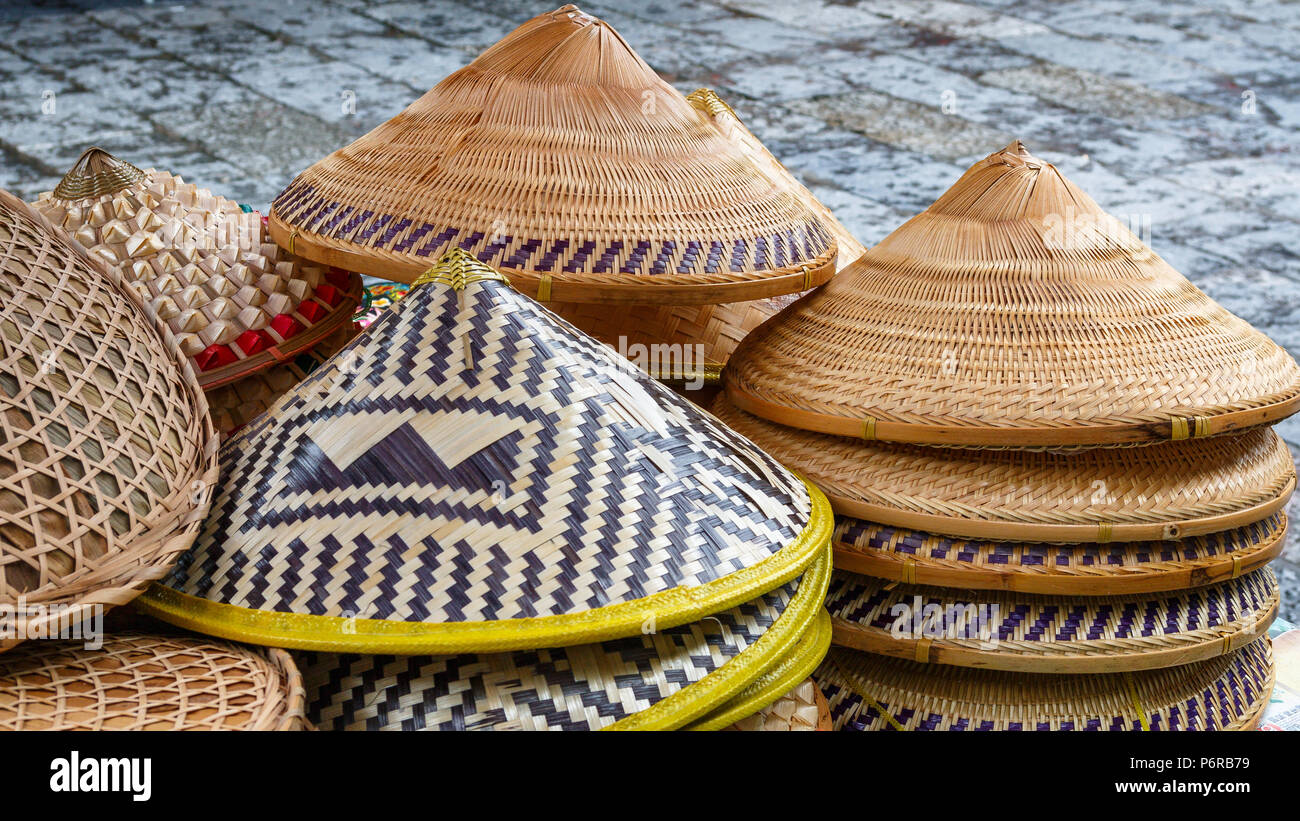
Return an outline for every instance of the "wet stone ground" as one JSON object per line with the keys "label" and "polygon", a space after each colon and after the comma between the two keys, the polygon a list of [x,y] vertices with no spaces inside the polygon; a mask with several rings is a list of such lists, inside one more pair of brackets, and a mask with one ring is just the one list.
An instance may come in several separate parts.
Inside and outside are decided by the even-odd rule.
{"label": "wet stone ground", "polygon": [[[702,84],[716,88],[776,154],[866,243],[874,243],[946,189],[971,162],[1019,136],[1033,152],[1053,162],[1111,212],[1150,226],[1150,241],[1162,256],[1215,298],[1300,356],[1300,139],[1300,7],[1275,0],[1173,3],[1156,0],[970,0],[766,0],[613,2],[598,0],[583,7],[609,21],[665,78],[687,93]],[[97,144],[139,165],[165,168],[262,210],[299,169],[380,123],[548,3],[513,0],[215,0],[201,3],[56,1],[0,5],[0,186],[29,199],[52,186],[87,144]],[[1283,616],[1300,621],[1300,532],[1275,567],[1284,581]],[[1300,419],[1280,428],[1294,450],[1300,451]]]}

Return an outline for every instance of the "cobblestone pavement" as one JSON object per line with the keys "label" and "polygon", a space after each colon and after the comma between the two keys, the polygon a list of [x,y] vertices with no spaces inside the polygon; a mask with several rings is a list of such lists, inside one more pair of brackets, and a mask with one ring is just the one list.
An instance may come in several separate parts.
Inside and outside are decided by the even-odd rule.
{"label": "cobblestone pavement", "polygon": [[[1181,3],[1152,0],[970,0],[704,0],[597,1],[583,8],[607,19],[667,79],[686,92],[704,84],[717,88],[772,150],[867,243],[874,243],[946,189],[968,164],[1017,137],[1058,166],[1111,212],[1138,220],[1158,252],[1211,295],[1299,355],[1300,213],[1300,7],[1277,0]],[[87,144],[96,143],[140,165],[163,167],[261,209],[299,169],[377,125],[548,3],[517,0],[314,0],[175,2],[52,1],[0,6],[0,185],[28,198],[51,187]],[[1277,569],[1284,581],[1284,616],[1300,621],[1300,534],[1294,534]],[[1300,452],[1300,420],[1281,426],[1292,448]]]}

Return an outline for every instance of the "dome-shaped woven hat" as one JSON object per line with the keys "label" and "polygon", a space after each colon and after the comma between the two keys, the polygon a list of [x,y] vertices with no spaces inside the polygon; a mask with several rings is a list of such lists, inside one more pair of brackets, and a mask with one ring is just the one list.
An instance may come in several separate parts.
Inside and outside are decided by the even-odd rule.
{"label": "dome-shaped woven hat", "polygon": [[305,654],[301,660],[308,693],[308,717],[318,728],[338,730],[520,730],[671,729],[721,722],[722,727],[769,704],[815,668],[829,647],[829,621],[821,605],[830,571],[826,553],[805,575],[746,603],[694,623],[661,630],[654,624],[640,635],[562,648],[448,656],[389,656]]}
{"label": "dome-shaped woven hat", "polygon": [[411,281],[441,253],[456,246],[507,272],[521,292],[555,301],[691,304],[743,301],[808,289],[827,280],[834,271],[836,246],[828,227],[788,188],[777,183],[710,119],[656,74],[609,25],[569,5],[531,19],[383,125],[304,171],[273,202],[270,224],[276,242],[311,259],[387,278]]}
{"label": "dome-shaped woven hat", "polygon": [[119,605],[135,597],[152,580],[162,577],[180,552],[191,546],[210,502],[217,477],[217,443],[202,392],[187,361],[174,351],[168,328],[152,322],[122,285],[118,274],[104,267],[31,208],[6,192],[0,192],[0,649],[26,636],[53,636],[91,614],[90,607]]}
{"label": "dome-shaped woven hat", "polygon": [[586,643],[638,633],[647,617],[664,627],[687,623],[752,598],[797,576],[828,543],[832,522],[826,499],[742,437],[513,289],[501,275],[459,250],[447,254],[400,303],[224,446],[222,483],[199,541],[165,583],[152,589],[145,606],[163,619],[224,637],[303,649],[411,653],[481,652]]}
{"label": "dome-shaped woven hat", "polygon": [[0,730],[303,730],[305,695],[301,676],[288,652],[272,648],[251,648],[201,638],[128,633],[106,637],[101,648],[91,649],[74,642],[30,642],[0,657]]}
{"label": "dome-shaped woven hat", "polygon": [[1285,545],[1287,518],[1281,511],[1259,521],[1233,529],[1174,540],[1063,544],[965,539],[888,526],[837,515],[833,541],[835,567],[895,581],[966,588],[1080,596],[1177,591],[1237,578],[1262,566],[1280,554]]}
{"label": "dome-shaped woven hat", "polygon": [[1202,293],[1052,166],[1030,156],[1018,142],[977,163],[926,211],[908,221],[827,285],[759,328],[737,349],[725,376],[727,390],[739,407],[777,422],[821,432],[896,441],[933,444],[1019,447],[1148,443],[1213,435],[1282,419],[1300,406],[1300,367],[1284,350]]}
{"label": "dome-shaped woven hat", "polygon": [[1198,661],[1227,653],[1262,636],[1276,617],[1279,600],[1278,582],[1271,570],[1264,568],[1240,578],[1209,587],[1175,593],[1141,596],[1070,597],[983,591],[899,584],[836,570],[825,604],[833,619],[835,644],[868,652],[929,663],[1033,673],[1090,673],[1161,668]]}
{"label": "dome-shaped woven hat", "polygon": [[180,350],[193,361],[201,384],[209,388],[272,366],[316,344],[350,318],[360,300],[360,277],[337,269],[328,269],[288,255],[264,238],[262,217],[162,170],[143,171],[93,146],[87,150],[54,190],[40,194],[34,205],[53,223],[64,228],[95,257],[116,268],[150,313],[168,325]]}
{"label": "dome-shaped woven hat", "polygon": [[920,731],[1120,731],[1253,730],[1268,705],[1274,681],[1274,666],[1269,639],[1261,638],[1232,653],[1201,662],[1155,670],[1088,675],[1016,673],[921,664],[834,647],[814,677],[830,702],[833,723],[837,730]]}
{"label": "dome-shaped woven hat", "polygon": [[954,449],[852,439],[788,428],[740,411],[722,394],[712,408],[717,417],[825,491],[837,513],[883,524],[969,538],[1047,542],[1096,542],[1173,539],[1215,532],[1259,521],[1281,510],[1296,487],[1295,467],[1286,445],[1271,428],[1261,427],[1239,435],[1143,447],[1061,451]]}

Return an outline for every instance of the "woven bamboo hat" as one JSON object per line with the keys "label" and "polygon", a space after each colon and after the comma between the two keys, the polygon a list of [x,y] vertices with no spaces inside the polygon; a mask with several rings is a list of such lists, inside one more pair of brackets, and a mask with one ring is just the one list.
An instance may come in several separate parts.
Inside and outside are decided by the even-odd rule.
{"label": "woven bamboo hat", "polygon": [[178,348],[193,361],[201,383],[206,389],[266,368],[311,347],[350,319],[360,299],[361,279],[354,274],[314,265],[289,255],[264,238],[262,217],[165,171],[141,170],[93,146],[87,150],[54,190],[40,194],[34,205],[53,223],[64,228],[93,255],[117,269],[151,314],[169,325]]}
{"label": "woven bamboo hat", "polygon": [[217,476],[217,440],[208,417],[206,403],[189,364],[172,349],[170,330],[150,319],[123,286],[119,275],[100,264],[27,205],[6,192],[0,192],[0,649],[25,636],[55,634],[90,614],[90,607],[119,605],[134,598],[150,581],[162,577],[180,553],[191,545],[210,503]]}
{"label": "woven bamboo hat", "polygon": [[1156,670],[1090,675],[1030,674],[920,664],[834,647],[814,677],[828,698],[836,730],[950,731],[1006,730],[1028,731],[1253,730],[1268,705],[1275,677],[1270,641],[1265,636],[1229,654],[1200,662]]}
{"label": "woven bamboo hat", "polygon": [[722,394],[712,410],[724,422],[825,491],[837,513],[889,525],[968,538],[1066,543],[1173,539],[1215,532],[1256,522],[1281,510],[1296,486],[1295,468],[1286,445],[1271,428],[1261,427],[1239,435],[1137,448],[1090,449],[1069,451],[951,449],[853,439],[787,428],[740,411]]}
{"label": "woven bamboo hat", "polygon": [[301,677],[287,651],[270,648],[249,648],[201,638],[130,633],[106,637],[102,649],[88,649],[76,642],[31,642],[0,657],[0,730],[303,730],[305,694]]}
{"label": "woven bamboo hat", "polygon": [[829,559],[825,553],[807,574],[748,602],[695,623],[599,643],[562,648],[449,656],[389,656],[306,654],[301,659],[308,695],[308,718],[320,728],[338,730],[518,730],[673,729],[737,721],[771,703],[815,668],[829,647],[830,625],[821,604],[829,574]]}
{"label": "woven bamboo hat", "polygon": [[773,421],[828,433],[927,444],[1019,447],[1148,443],[1213,435],[1275,421],[1293,413],[1300,404],[1300,368],[1287,352],[1203,294],[1049,164],[1034,158],[1017,142],[977,163],[942,197],[866,253],[832,282],[756,330],[738,347],[725,376],[727,391],[739,407]]}
{"label": "woven bamboo hat", "polygon": [[359,330],[354,323],[346,323],[314,347],[282,363],[207,391],[208,404],[216,428],[223,441],[268,408],[279,397],[293,388],[318,367],[348,344]]}
{"label": "woven bamboo hat", "polygon": [[828,227],[788,188],[777,183],[707,116],[657,75],[609,25],[569,5],[531,19],[386,123],[302,172],[273,202],[270,224],[275,241],[311,260],[410,282],[444,251],[456,246],[509,273],[515,286],[530,296],[556,301],[693,304],[745,301],[808,289],[825,281],[835,270],[836,246]]}
{"label": "woven bamboo hat", "polygon": [[1053,545],[1040,543],[964,539],[888,526],[837,515],[833,541],[835,567],[895,581],[986,590],[1011,590],[1029,593],[1079,596],[1177,591],[1238,578],[1277,557],[1285,545],[1287,517],[1279,512],[1259,521],[1233,529],[1175,540]]}
{"label": "woven bamboo hat", "polygon": [[757,713],[734,724],[727,729],[735,731],[827,731],[831,729],[829,706],[815,681],[810,678],[805,680],[780,699]]}
{"label": "woven bamboo hat", "polygon": [[833,521],[823,496],[737,434],[508,286],[501,275],[458,249],[446,255],[399,305],[227,443],[222,452],[223,480],[202,536],[164,586],[152,588],[145,606],[164,620],[220,636],[301,649],[410,653],[482,652],[579,644],[636,634],[647,617],[663,628],[683,624],[742,602],[798,576],[828,543]]}
{"label": "woven bamboo hat", "polygon": [[1151,596],[1070,597],[967,590],[894,583],[837,570],[825,602],[833,621],[835,645],[921,662],[1034,673],[1092,673],[1152,669],[1199,661],[1227,653],[1264,635],[1276,616],[1279,600],[1277,578],[1265,567],[1243,577],[1206,588]]}

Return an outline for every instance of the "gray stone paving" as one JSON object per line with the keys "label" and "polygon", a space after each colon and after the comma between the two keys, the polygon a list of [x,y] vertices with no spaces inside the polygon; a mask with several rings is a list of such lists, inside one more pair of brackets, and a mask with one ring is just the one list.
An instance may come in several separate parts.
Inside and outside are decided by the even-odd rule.
{"label": "gray stone paving", "polygon": [[[1057,165],[1111,212],[1150,220],[1154,248],[1211,295],[1300,355],[1297,285],[1300,280],[1300,7],[1277,0],[1172,3],[1155,0],[968,0],[653,0],[642,2],[599,0],[583,6],[610,21],[651,64],[684,92],[705,84],[717,89],[776,154],[822,198],[864,242],[874,243],[948,187],[968,164],[1016,136]],[[0,185],[26,198],[51,187],[87,144],[96,143],[139,164],[163,167],[261,209],[305,165],[375,126],[527,18],[551,7],[542,1],[216,0],[205,2],[51,0],[0,6]],[[1300,621],[1300,536],[1296,533],[1277,569],[1284,581],[1284,616]],[[1290,420],[1281,431],[1300,453],[1300,421]]]}

